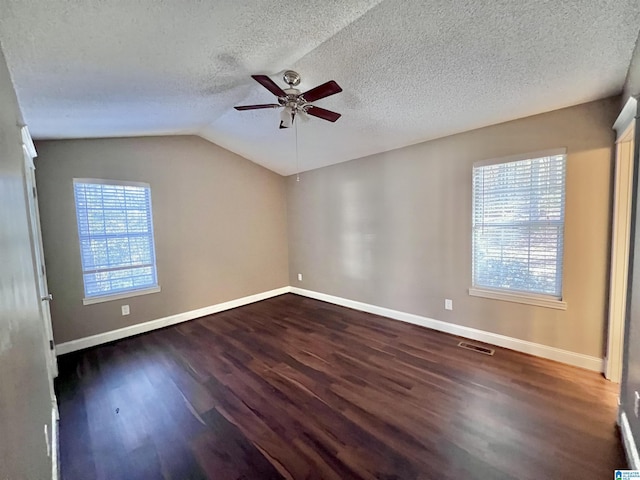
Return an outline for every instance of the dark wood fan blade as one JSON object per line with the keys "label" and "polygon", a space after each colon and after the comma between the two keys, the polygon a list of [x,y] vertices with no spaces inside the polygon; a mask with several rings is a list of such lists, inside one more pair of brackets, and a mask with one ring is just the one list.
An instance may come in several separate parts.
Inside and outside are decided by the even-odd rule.
{"label": "dark wood fan blade", "polygon": [[308,91],[302,95],[307,102],[311,103],[315,101],[329,96],[338,93],[342,91],[342,89],[335,81],[331,80]]}
{"label": "dark wood fan blade", "polygon": [[278,97],[282,97],[286,96],[286,93],[269,77],[265,75],[252,75],[253,80],[254,79],[272,93]]}
{"label": "dark wood fan blade", "polygon": [[239,111],[246,110],[260,109],[275,108],[282,106],[278,104],[258,104],[260,105],[255,105],[235,106],[234,108]]}
{"label": "dark wood fan blade", "polygon": [[309,106],[308,111],[307,109],[307,114],[332,122],[334,122],[340,118],[341,114],[331,111],[319,107],[313,106]]}

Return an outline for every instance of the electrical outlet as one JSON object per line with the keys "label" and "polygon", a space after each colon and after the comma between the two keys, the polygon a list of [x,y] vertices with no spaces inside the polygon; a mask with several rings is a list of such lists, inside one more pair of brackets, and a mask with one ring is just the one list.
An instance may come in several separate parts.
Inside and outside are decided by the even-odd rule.
{"label": "electrical outlet", "polygon": [[445,310],[453,310],[453,301],[450,299],[445,299],[445,307],[444,305]]}
{"label": "electrical outlet", "polygon": [[640,397],[640,393],[637,391],[635,391],[634,394],[634,413],[637,419],[639,416],[639,411]]}
{"label": "electrical outlet", "polygon": [[298,273],[298,281],[302,281],[303,280],[303,276],[302,273]]}
{"label": "electrical outlet", "polygon": [[129,305],[122,305],[121,308],[122,316],[125,316],[130,314],[130,309]]}

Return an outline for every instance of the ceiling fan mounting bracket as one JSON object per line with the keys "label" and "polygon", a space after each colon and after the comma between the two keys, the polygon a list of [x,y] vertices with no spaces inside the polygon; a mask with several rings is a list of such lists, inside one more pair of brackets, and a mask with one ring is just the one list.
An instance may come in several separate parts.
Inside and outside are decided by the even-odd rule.
{"label": "ceiling fan mounting bracket", "polygon": [[301,79],[300,75],[296,72],[291,70],[288,70],[284,72],[283,77],[284,82],[288,84],[290,87],[294,87],[300,84]]}

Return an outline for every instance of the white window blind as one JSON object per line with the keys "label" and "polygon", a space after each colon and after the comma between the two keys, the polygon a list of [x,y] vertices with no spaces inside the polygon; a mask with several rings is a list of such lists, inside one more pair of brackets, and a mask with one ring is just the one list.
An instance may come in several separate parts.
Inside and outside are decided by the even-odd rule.
{"label": "white window blind", "polygon": [[86,298],[106,296],[150,288],[157,286],[150,187],[146,184],[89,179],[74,179],[74,190],[85,294]]}
{"label": "white window blind", "polygon": [[562,294],[562,278],[566,155],[560,154],[503,163],[474,166],[473,174],[473,287],[541,294],[561,299]]}

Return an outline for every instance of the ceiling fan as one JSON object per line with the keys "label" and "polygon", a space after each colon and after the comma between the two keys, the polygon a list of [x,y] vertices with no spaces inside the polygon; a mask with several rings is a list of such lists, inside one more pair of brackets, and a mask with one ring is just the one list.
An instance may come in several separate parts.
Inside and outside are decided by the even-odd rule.
{"label": "ceiling fan", "polygon": [[253,105],[235,106],[234,108],[240,111],[247,110],[273,108],[282,108],[280,128],[288,128],[292,126],[296,116],[300,113],[304,113],[332,122],[340,118],[341,114],[312,105],[312,103],[323,98],[339,93],[343,90],[336,82],[332,80],[318,86],[304,93],[294,87],[300,84],[301,77],[296,71],[288,70],[283,73],[283,81],[288,84],[290,88],[282,89],[267,75],[251,75],[254,79],[277,97],[278,103]]}

